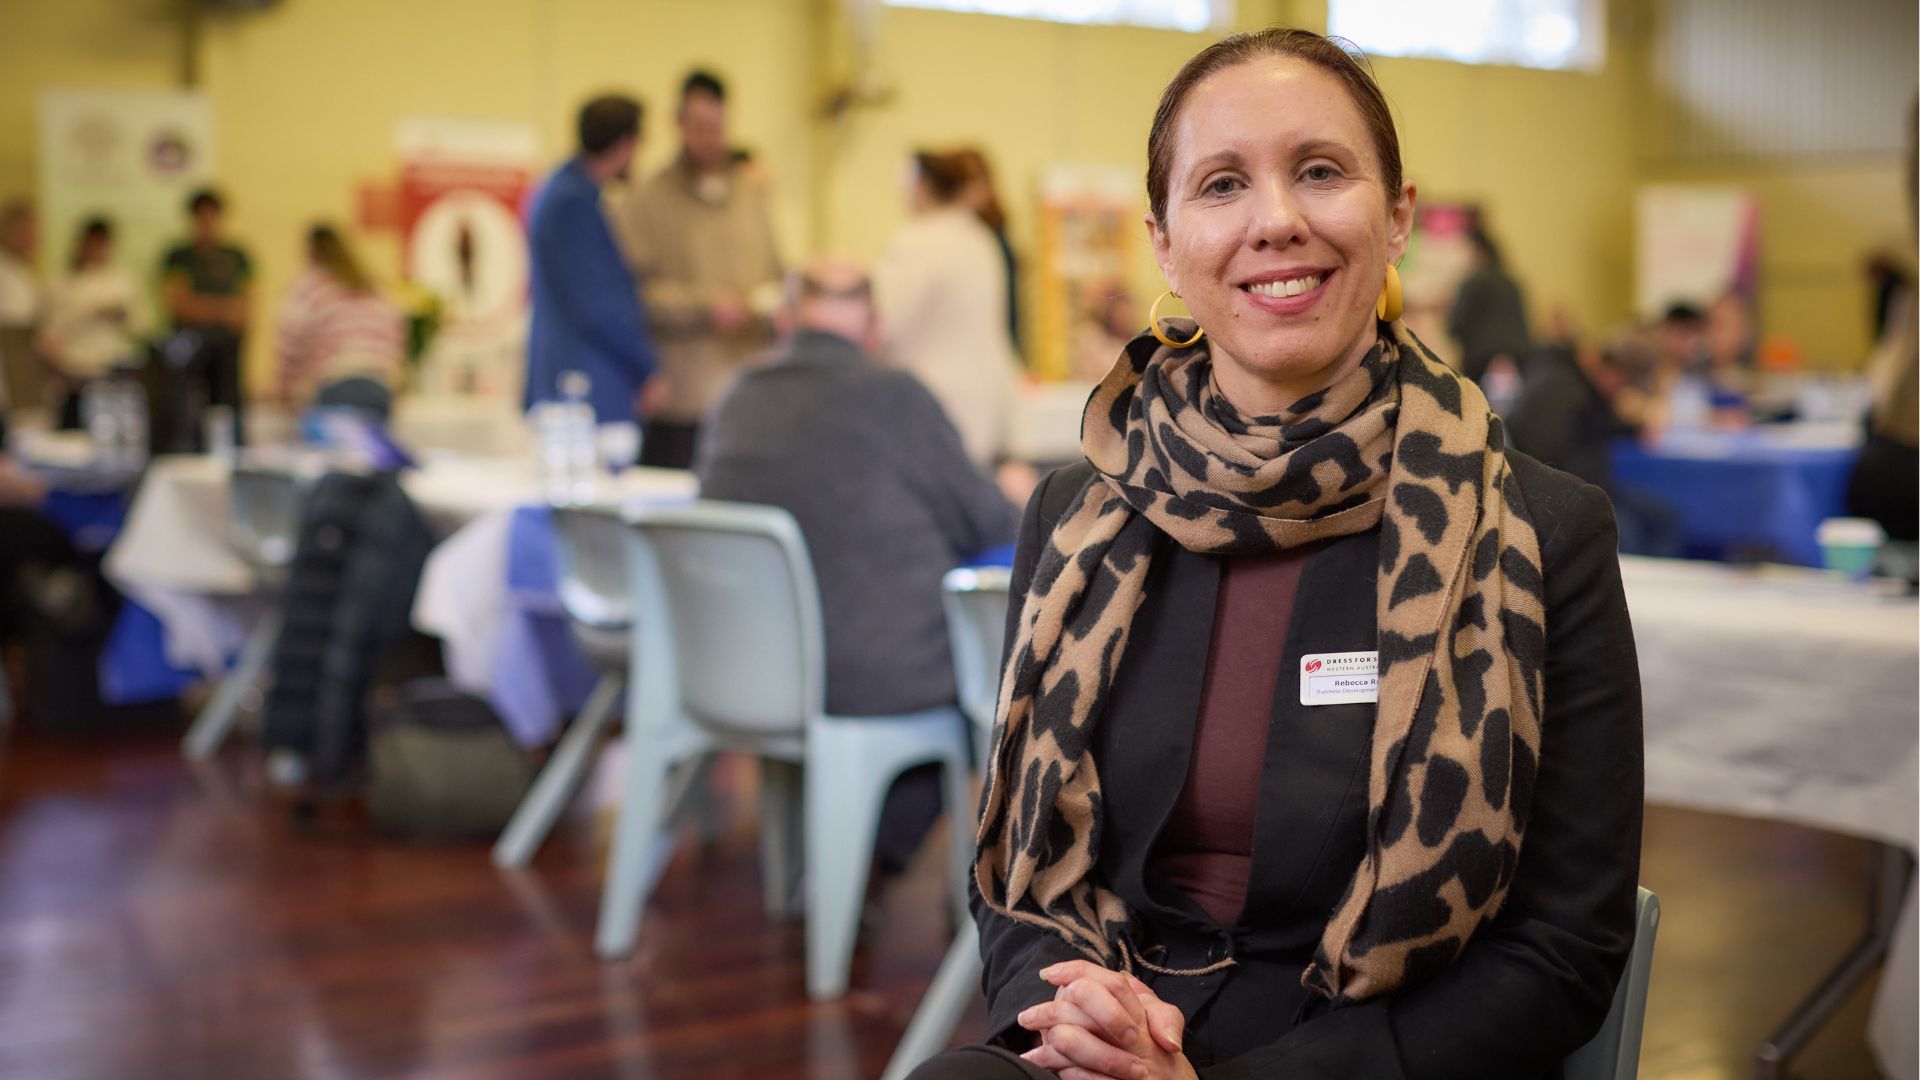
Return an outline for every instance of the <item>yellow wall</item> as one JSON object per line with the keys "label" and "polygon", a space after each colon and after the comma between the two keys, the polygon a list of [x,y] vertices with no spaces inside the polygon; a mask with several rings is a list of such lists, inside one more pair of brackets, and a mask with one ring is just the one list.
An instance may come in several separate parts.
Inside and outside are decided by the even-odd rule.
{"label": "yellow wall", "polygon": [[[883,8],[878,68],[898,90],[888,105],[860,110],[830,138],[813,120],[830,67],[845,64],[845,49],[821,50],[839,0],[287,0],[267,12],[212,19],[197,57],[218,125],[220,178],[233,196],[235,232],[253,247],[261,272],[263,321],[295,268],[303,226],[319,216],[350,221],[356,185],[393,176],[393,126],[404,117],[438,116],[526,122],[537,127],[550,160],[567,151],[572,108],[588,93],[614,87],[637,91],[648,106],[647,168],[672,154],[670,107],[678,78],[693,64],[710,64],[731,81],[736,140],[754,148],[775,179],[777,228],[790,257],[818,245],[870,258],[902,219],[901,164],[914,146],[980,143],[996,163],[1020,247],[1031,246],[1033,183],[1047,164],[1073,162],[1141,171],[1146,130],[1160,87],[1205,36]],[[1633,188],[1640,179],[1671,178],[1637,166],[1633,134],[1645,49],[1631,18],[1615,20],[1606,71],[1585,75],[1383,58],[1376,69],[1401,122],[1408,173],[1426,198],[1482,204],[1538,314],[1564,304],[1587,329],[1603,331],[1629,315]],[[1863,167],[1789,171],[1757,179],[1766,203],[1767,328],[1799,336],[1815,358],[1858,355],[1862,304],[1851,278],[1857,253],[1901,235],[1896,165],[1870,162]],[[32,182],[31,90],[46,84],[173,85],[178,39],[145,0],[65,0],[0,4],[0,194]],[[1241,0],[1241,25],[1324,25],[1323,0]],[[393,239],[361,237],[368,260],[384,275],[398,270]],[[1137,291],[1149,296],[1158,284],[1143,243]],[[1632,13],[1643,0],[1613,0]]]}
{"label": "yellow wall", "polygon": [[36,182],[35,118],[40,90],[61,87],[163,88],[177,85],[181,39],[174,24],[161,15],[162,5],[121,0],[5,0],[0,3],[0,199],[31,193]]}

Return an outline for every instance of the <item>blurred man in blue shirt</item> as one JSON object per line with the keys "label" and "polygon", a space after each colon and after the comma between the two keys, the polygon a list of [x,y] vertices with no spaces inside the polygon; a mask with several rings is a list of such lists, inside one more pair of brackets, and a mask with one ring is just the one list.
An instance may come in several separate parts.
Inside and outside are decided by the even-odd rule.
{"label": "blurred man in blue shirt", "polygon": [[527,405],[558,399],[561,374],[577,370],[590,377],[590,402],[600,424],[630,424],[639,420],[642,393],[657,394],[659,385],[650,385],[658,366],[636,285],[601,209],[600,186],[624,176],[640,139],[641,106],[631,98],[616,95],[594,98],[581,108],[578,120],[579,148],[575,156],[553,173],[535,199],[530,216],[532,307],[525,400]]}

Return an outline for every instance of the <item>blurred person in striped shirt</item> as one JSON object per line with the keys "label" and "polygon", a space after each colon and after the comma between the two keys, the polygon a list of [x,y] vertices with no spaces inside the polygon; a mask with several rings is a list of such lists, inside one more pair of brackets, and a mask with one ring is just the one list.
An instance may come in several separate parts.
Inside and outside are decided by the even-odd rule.
{"label": "blurred person in striped shirt", "polygon": [[308,238],[308,263],[289,288],[278,319],[277,393],[282,402],[298,409],[308,403],[319,386],[350,376],[366,376],[391,386],[399,374],[407,346],[407,323],[401,310],[378,292],[335,229],[323,224],[311,228]]}

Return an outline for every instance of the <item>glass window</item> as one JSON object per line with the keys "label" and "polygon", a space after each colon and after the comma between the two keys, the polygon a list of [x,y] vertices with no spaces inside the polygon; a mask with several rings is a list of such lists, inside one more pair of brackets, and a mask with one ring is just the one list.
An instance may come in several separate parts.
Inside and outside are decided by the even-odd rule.
{"label": "glass window", "polygon": [[1469,63],[1514,65],[1534,68],[1598,70],[1604,61],[1604,12],[1601,0],[1454,0],[1443,5],[1426,0],[1329,0],[1329,33],[1346,38],[1371,55],[1436,58]]}

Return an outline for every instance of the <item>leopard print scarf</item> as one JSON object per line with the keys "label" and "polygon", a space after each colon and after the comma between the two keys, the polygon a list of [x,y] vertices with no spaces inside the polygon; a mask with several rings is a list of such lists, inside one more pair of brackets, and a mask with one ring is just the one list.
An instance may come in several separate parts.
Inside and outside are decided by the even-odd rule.
{"label": "leopard print scarf", "polygon": [[1244,418],[1218,393],[1206,345],[1172,350],[1141,334],[1095,391],[1083,417],[1083,448],[1096,474],[1059,521],[1037,559],[1003,678],[974,875],[982,898],[1006,916],[1055,931],[1090,958],[1114,967],[1133,968],[1127,907],[1096,875],[1104,792],[1090,747],[1163,535],[1191,551],[1218,555],[1267,552],[1381,528],[1377,613],[1380,690],[1370,752],[1367,852],[1327,927],[1302,984],[1339,1005],[1379,996],[1449,963],[1502,903],[1519,855],[1539,750],[1545,625],[1539,542],[1504,452],[1501,428],[1476,385],[1454,374],[1400,324],[1381,324],[1379,342],[1356,370],[1276,417]]}

